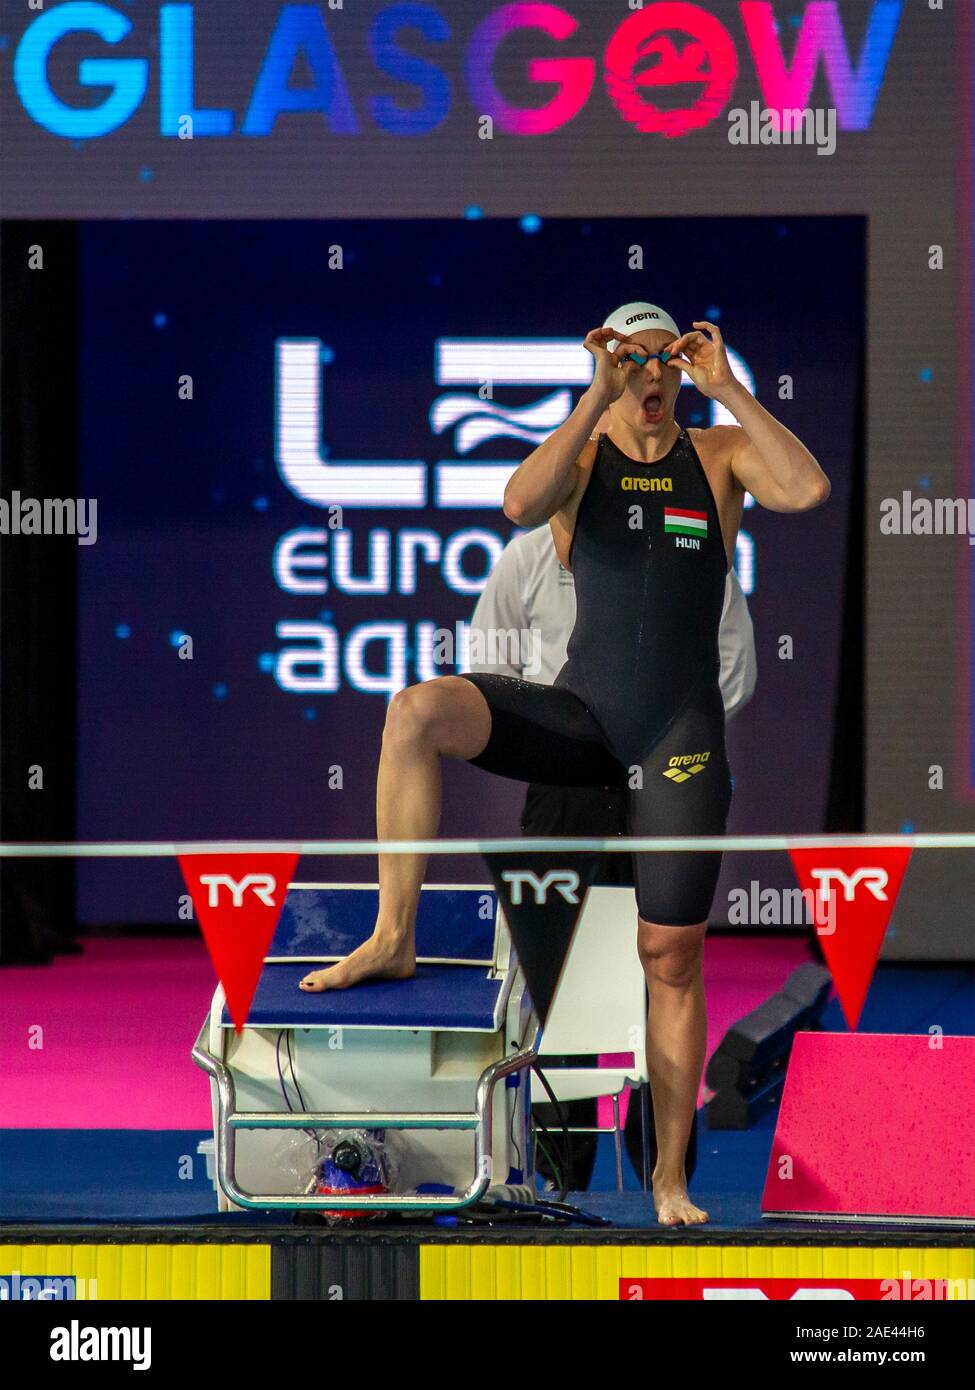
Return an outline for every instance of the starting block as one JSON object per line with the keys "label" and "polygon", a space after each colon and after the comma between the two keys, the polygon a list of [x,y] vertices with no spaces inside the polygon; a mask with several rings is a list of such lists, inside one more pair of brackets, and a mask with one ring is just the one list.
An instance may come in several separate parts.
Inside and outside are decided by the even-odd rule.
{"label": "starting block", "polygon": [[[236,1034],[219,985],[192,1052],[193,1061],[210,1075],[219,1209],[452,1210],[477,1202],[494,1184],[531,1185],[530,1088],[525,1073],[536,1057],[538,1023],[492,886],[427,886],[421,893],[417,922],[417,972],[411,981],[369,981],[346,991],[304,992],[297,985],[309,970],[344,957],[372,933],[378,905],[377,886],[291,883],[244,1029]],[[296,1194],[280,1161],[281,1132],[358,1129],[399,1131],[401,1164],[397,1192],[340,1197]],[[423,1186],[437,1186],[438,1192],[416,1192]]]}
{"label": "starting block", "polygon": [[975,1071],[975,1036],[882,1035],[798,1032],[794,1039],[762,1201],[762,1216],[857,1222],[909,1222],[913,1224],[971,1224],[975,1217],[975,1116],[971,1101],[971,1081]]}

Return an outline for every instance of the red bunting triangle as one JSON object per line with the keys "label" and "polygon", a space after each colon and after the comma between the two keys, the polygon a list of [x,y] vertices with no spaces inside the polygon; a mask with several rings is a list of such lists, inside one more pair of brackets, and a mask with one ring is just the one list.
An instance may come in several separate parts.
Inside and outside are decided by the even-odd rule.
{"label": "red bunting triangle", "polygon": [[212,855],[180,855],[179,862],[213,966],[223,987],[236,1031],[240,1032],[246,1020],[268,948],[273,937],[298,858],[296,854],[231,853]]}
{"label": "red bunting triangle", "polygon": [[[817,932],[849,1028],[856,1030],[887,926],[911,853],[910,847],[890,846],[878,848],[820,849],[795,848],[789,852],[802,891],[815,896]],[[831,911],[825,911],[827,900]]]}

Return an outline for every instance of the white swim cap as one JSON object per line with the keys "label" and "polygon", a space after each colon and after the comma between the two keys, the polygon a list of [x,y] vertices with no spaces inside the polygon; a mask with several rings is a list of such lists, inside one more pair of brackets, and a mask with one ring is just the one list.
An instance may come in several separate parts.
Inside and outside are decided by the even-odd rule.
{"label": "white swim cap", "polygon": [[[623,305],[611,313],[604,322],[603,327],[612,327],[628,336],[641,331],[656,330],[671,332],[677,337],[681,336],[680,331],[672,317],[659,307],[644,301],[635,301]],[[605,345],[611,353],[617,345],[618,340],[612,339]]]}

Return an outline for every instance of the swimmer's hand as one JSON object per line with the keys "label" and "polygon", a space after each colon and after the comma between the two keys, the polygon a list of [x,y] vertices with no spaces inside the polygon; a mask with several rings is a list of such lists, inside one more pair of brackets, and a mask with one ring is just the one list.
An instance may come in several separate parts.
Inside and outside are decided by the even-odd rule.
{"label": "swimmer's hand", "polygon": [[[617,331],[609,327],[592,329],[587,335],[583,345],[593,357],[596,365],[591,390],[600,400],[605,409],[622,395],[631,371],[638,368],[629,355],[634,351],[641,352],[641,345],[627,338],[620,338]],[[605,345],[613,339],[618,339],[616,347],[611,353]]]}
{"label": "swimmer's hand", "polygon": [[672,370],[685,372],[700,392],[708,398],[721,400],[721,395],[737,384],[732,372],[720,329],[707,321],[694,321],[693,330],[705,329],[711,335],[710,339],[701,331],[687,332],[668,346],[669,359],[664,365]]}

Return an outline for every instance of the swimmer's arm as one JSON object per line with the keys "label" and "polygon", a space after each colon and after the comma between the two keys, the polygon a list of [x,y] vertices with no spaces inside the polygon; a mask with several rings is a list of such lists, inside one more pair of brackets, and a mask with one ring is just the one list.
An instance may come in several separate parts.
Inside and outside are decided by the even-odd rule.
{"label": "swimmer's arm", "polygon": [[686,374],[704,395],[724,405],[739,422],[739,426],[715,426],[707,433],[717,445],[739,486],[752,494],[760,505],[781,512],[805,511],[827,501],[831,487],[819,464],[803,443],[765,409],[733,375],[720,328],[707,321],[695,321],[692,330],[670,344],[666,369]]}
{"label": "swimmer's arm", "polygon": [[580,482],[576,461],[593,433],[606,408],[606,400],[591,389],[584,392],[571,415],[528,456],[510,478],[505,490],[503,508],[505,515],[518,526],[533,527],[549,520],[568,503]]}
{"label": "swimmer's arm", "polygon": [[744,490],[751,493],[760,505],[777,512],[799,512],[821,505],[830,495],[830,483],[816,459],[801,441],[756,400],[746,388],[736,381],[719,398],[739,422],[739,426],[715,426],[715,430],[726,432],[732,473]]}

